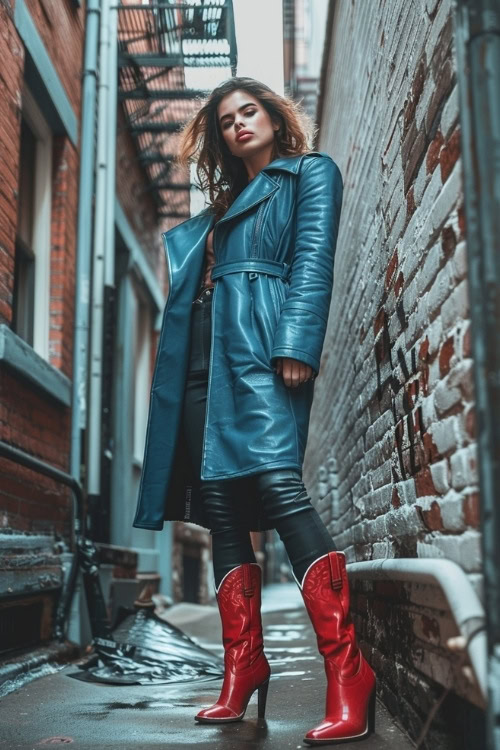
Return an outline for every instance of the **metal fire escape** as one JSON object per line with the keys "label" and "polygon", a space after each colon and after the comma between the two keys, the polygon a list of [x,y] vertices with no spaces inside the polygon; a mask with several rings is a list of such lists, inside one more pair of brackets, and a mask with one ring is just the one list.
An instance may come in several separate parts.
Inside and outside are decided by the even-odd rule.
{"label": "metal fire escape", "polygon": [[189,0],[173,2],[158,0],[140,3],[123,0],[118,7],[118,95],[126,120],[127,128],[134,138],[139,160],[148,177],[150,192],[157,205],[158,215],[170,219],[188,218],[190,184],[188,171],[175,165],[175,159],[180,129],[199,108],[201,99],[208,93],[207,89],[186,87],[186,78],[195,79],[203,76],[186,75],[186,68],[225,68],[236,74],[237,54],[232,0]]}

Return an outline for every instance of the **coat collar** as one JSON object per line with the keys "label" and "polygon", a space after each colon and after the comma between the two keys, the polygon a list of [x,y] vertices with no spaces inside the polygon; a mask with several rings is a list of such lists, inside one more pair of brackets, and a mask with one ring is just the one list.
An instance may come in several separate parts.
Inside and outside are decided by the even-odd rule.
{"label": "coat collar", "polygon": [[312,151],[307,154],[301,154],[293,156],[284,157],[280,157],[274,160],[264,167],[261,171],[265,171],[277,169],[287,171],[291,173],[297,174],[300,168],[301,163],[305,156],[309,154],[323,155],[323,153],[318,151]]}
{"label": "coat collar", "polygon": [[[295,174],[299,172],[302,161],[307,154],[325,155],[321,152],[313,151],[304,154],[277,158],[261,169],[254,179],[246,186],[231,205],[226,213],[214,225],[223,223],[245,212],[272,195],[279,188],[279,184],[268,172],[279,170]],[[195,216],[167,231],[170,233],[190,222],[201,219],[203,228],[212,227],[213,214],[211,208],[207,207]]]}
{"label": "coat collar", "polygon": [[279,187],[279,183],[265,172],[262,169],[241,192],[233,202],[225,214],[219,220],[217,224],[223,223],[248,210],[264,200],[274,193]]}
{"label": "coat collar", "polygon": [[[277,158],[264,167],[260,171],[242,191],[232,204],[224,216],[216,223],[221,224],[250,209],[270,196],[279,188],[279,183],[268,173],[274,170],[281,170],[297,174],[305,154],[302,154],[293,156]],[[308,152],[311,153],[321,155],[321,152]]]}

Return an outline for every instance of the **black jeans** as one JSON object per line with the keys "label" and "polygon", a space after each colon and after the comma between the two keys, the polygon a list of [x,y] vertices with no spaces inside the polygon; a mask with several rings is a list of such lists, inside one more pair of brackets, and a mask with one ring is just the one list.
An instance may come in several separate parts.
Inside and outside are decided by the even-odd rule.
{"label": "black jeans", "polygon": [[[301,583],[304,574],[311,563],[321,556],[336,549],[332,539],[320,517],[312,505],[299,472],[295,469],[286,469],[264,471],[254,477],[256,489],[268,518],[274,525],[285,547],[297,579]],[[201,467],[202,449],[206,404],[211,337],[211,304],[214,290],[206,289],[192,304],[191,345],[190,358],[185,391],[182,424],[193,467]],[[256,562],[248,531],[239,526],[233,510],[235,480],[206,480],[201,482],[201,497],[210,525],[215,581],[217,588],[226,573],[239,564],[246,562]]]}

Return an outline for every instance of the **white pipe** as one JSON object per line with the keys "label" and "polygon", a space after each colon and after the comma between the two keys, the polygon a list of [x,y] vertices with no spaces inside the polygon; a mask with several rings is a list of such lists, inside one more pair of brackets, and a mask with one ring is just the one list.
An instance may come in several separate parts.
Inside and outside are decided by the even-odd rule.
{"label": "white pipe", "polygon": [[107,287],[115,287],[115,230],[116,174],[117,126],[118,51],[118,10],[116,6],[111,6],[109,17],[109,48],[108,71],[108,87],[107,156],[108,160],[107,171],[106,198],[106,231],[104,269],[104,282]]}
{"label": "white pipe", "polygon": [[71,432],[71,474],[80,482],[81,464],[81,430],[86,427],[87,407],[87,359],[89,332],[89,296],[91,272],[91,229],[92,203],[94,188],[94,139],[96,108],[97,66],[100,9],[98,0],[88,0],[86,8],[85,44],[82,95],[81,140],[79,187],[75,292],[75,312],[73,354],[73,374]]}
{"label": "white pipe", "polygon": [[346,566],[349,580],[394,580],[438,584],[445,595],[458,628],[465,641],[465,646],[483,697],[487,699],[487,640],[484,609],[466,574],[462,568],[450,559],[386,559],[351,563]]}
{"label": "white pipe", "polygon": [[102,0],[101,12],[99,70],[98,107],[97,150],[95,212],[92,279],[91,332],[90,354],[89,415],[87,443],[88,460],[87,489],[88,495],[100,495],[101,445],[101,401],[104,304],[104,279],[106,244],[106,196],[108,161],[108,145],[107,132],[109,104],[109,21],[111,0]]}

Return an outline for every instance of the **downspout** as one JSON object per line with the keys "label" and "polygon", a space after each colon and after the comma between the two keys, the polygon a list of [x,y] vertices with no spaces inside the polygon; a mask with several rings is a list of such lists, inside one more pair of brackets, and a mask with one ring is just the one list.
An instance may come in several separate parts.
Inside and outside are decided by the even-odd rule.
{"label": "downspout", "polygon": [[115,286],[115,236],[116,172],[117,128],[118,67],[118,9],[115,5],[110,7],[109,14],[109,26],[108,97],[107,150],[108,161],[106,191],[106,226],[104,283],[106,287],[111,288]]}
{"label": "downspout", "polygon": [[325,35],[319,85],[319,92],[316,113],[316,123],[318,130],[315,137],[315,148],[320,148],[321,129],[322,123],[324,104],[326,93],[327,78],[329,70],[328,68],[330,59],[334,29],[334,22],[337,5],[336,0],[330,0],[327,14]]}
{"label": "downspout", "polygon": [[465,648],[474,671],[479,688],[486,702],[487,690],[487,681],[485,615],[483,607],[466,574],[462,568],[451,560],[439,559],[401,558],[397,559],[386,559],[352,563],[346,565],[349,580],[384,580],[425,583],[439,585],[447,600],[459,631],[464,640]]}
{"label": "downspout", "polygon": [[456,0],[454,17],[457,61],[457,75],[460,105],[461,140],[468,261],[468,272],[477,421],[482,544],[488,640],[488,677],[489,699],[487,711],[487,728],[488,750],[500,749],[500,413],[500,253],[499,248],[500,226],[500,8],[498,0]]}
{"label": "downspout", "polygon": [[70,474],[80,483],[81,445],[81,431],[86,427],[87,354],[89,331],[89,298],[91,267],[91,237],[94,185],[94,161],[95,157],[94,140],[96,109],[97,63],[97,54],[99,35],[100,0],[87,0],[82,93],[82,113],[77,238],[75,293],[75,311],[73,361],[73,380],[71,414]]}
{"label": "downspout", "polygon": [[114,251],[114,242],[111,248],[107,245],[108,233],[108,209],[107,192],[109,188],[109,144],[108,135],[110,102],[110,76],[117,73],[110,70],[110,13],[111,0],[102,0],[99,53],[99,72],[96,180],[94,238],[92,273],[92,292],[91,315],[90,356],[89,411],[87,434],[87,492],[89,505],[99,503],[101,480],[101,446],[102,442],[101,427],[102,401],[104,303],[105,272],[107,264],[106,258],[109,253]]}

